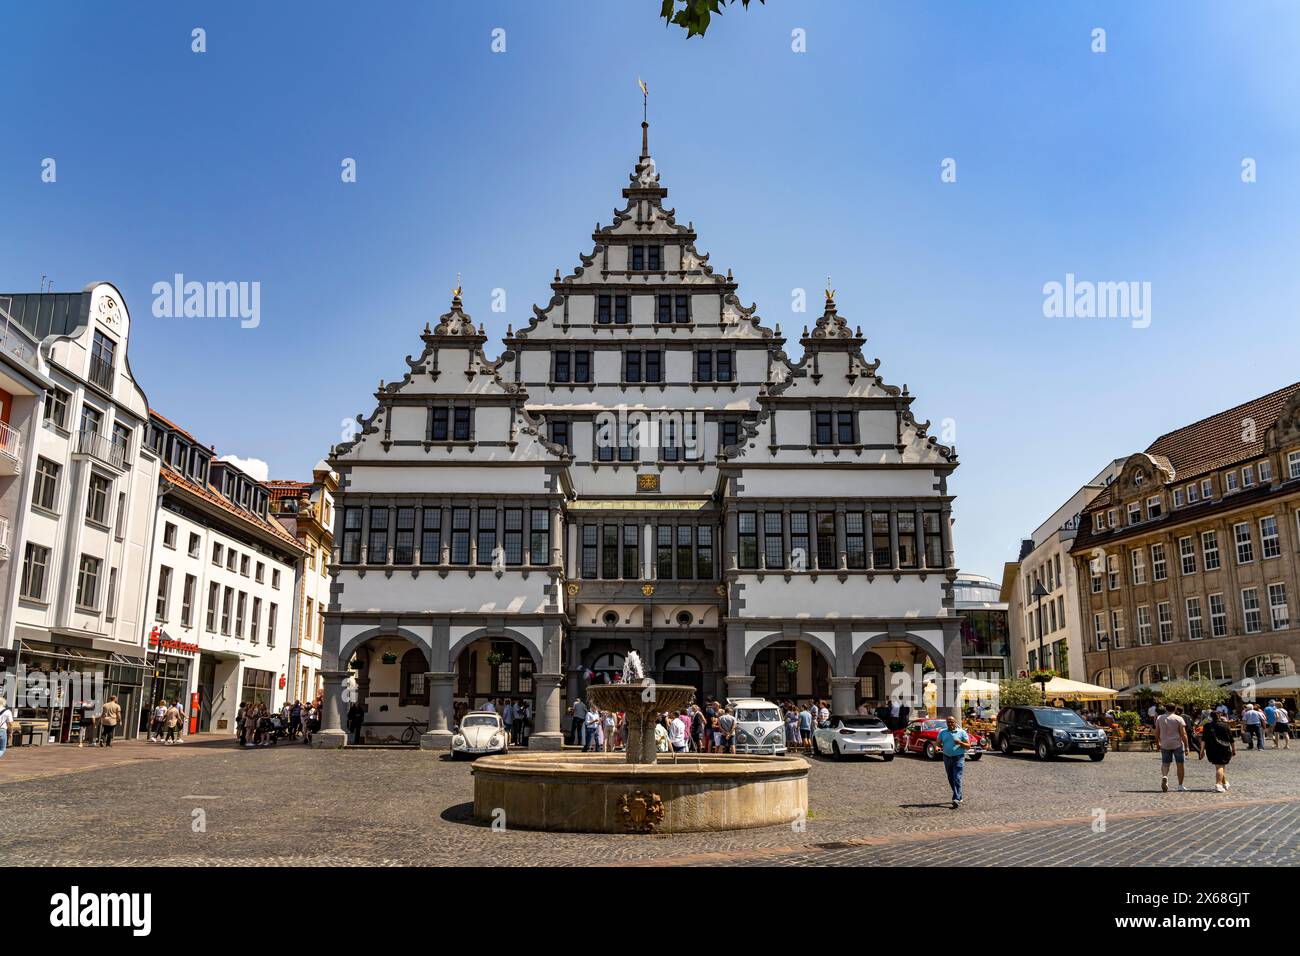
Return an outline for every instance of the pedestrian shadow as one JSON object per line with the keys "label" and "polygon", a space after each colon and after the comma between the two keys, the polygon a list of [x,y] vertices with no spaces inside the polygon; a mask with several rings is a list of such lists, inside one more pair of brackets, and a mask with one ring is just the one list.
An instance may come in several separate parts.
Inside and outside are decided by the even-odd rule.
{"label": "pedestrian shadow", "polygon": [[905,809],[938,808],[947,809],[951,808],[951,800],[940,803],[922,803],[900,804],[898,808]]}

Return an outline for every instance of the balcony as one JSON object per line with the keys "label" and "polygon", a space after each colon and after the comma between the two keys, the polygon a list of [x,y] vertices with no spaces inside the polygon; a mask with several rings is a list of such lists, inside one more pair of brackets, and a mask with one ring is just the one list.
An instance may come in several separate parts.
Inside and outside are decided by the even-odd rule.
{"label": "balcony", "polygon": [[34,369],[38,369],[38,342],[25,329],[10,318],[3,306],[5,300],[0,300],[0,351],[20,363]]}
{"label": "balcony", "polygon": [[7,561],[11,555],[10,528],[10,523],[7,517],[0,515],[0,562]]}
{"label": "balcony", "polygon": [[126,471],[127,467],[125,448],[97,432],[89,431],[82,431],[77,433],[74,455],[88,456],[119,471]]}
{"label": "balcony", "polygon": [[89,381],[106,392],[112,393],[114,376],[112,364],[92,355],[90,362],[89,371]]}
{"label": "balcony", "polygon": [[23,446],[23,436],[19,431],[7,423],[0,421],[0,476],[11,476],[18,475],[21,471]]}

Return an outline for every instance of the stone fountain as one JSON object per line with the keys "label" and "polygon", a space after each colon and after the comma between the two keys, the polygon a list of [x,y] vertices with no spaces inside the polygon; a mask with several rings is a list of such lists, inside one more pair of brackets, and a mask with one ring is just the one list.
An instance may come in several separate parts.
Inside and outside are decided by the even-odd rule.
{"label": "stone fountain", "polygon": [[808,764],[799,757],[657,752],[654,728],[659,714],[679,712],[694,700],[694,686],[658,684],[646,678],[636,652],[628,655],[622,682],[587,688],[588,704],[601,711],[624,712],[627,722],[626,754],[561,752],[519,753],[481,758],[473,766],[475,818],[510,828],[576,832],[687,832],[788,824],[806,816]]}

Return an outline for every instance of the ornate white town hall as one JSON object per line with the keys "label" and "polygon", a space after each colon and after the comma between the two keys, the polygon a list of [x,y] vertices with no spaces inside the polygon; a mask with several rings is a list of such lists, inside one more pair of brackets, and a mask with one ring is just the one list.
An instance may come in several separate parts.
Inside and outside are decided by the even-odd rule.
{"label": "ornate white town hall", "polygon": [[595,228],[592,250],[567,277],[556,271],[550,300],[523,329],[508,331],[500,358],[486,356],[484,331],[463,310],[458,290],[396,382],[381,383],[356,439],[335,448],[329,460],[340,476],[331,603],[326,614],[326,746],[341,743],[344,714],[354,699],[365,708],[364,735],[380,740],[427,721],[424,746],[446,747],[455,710],[494,698],[528,699],[535,707],[530,747],[559,747],[562,714],[588,683],[619,673],[626,653],[636,649],[658,681],[693,684],[707,695],[831,700],[839,713],[888,696],[890,671],[930,662],[941,670],[961,668],[961,640],[950,591],[955,575],[948,480],[958,461],[911,413],[912,395],[884,381],[827,289],[823,315],[802,332],[800,361],[788,359],[783,337],[736,297],[737,283],[696,249],[697,234],[667,209],[643,124],[641,153],[612,224]]}

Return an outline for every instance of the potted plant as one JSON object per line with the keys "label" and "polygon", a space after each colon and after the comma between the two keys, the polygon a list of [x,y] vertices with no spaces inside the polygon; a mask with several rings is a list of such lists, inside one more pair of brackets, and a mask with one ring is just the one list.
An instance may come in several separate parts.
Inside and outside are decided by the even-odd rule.
{"label": "potted plant", "polygon": [[780,666],[787,672],[791,674],[796,673],[799,667],[798,659],[788,658],[780,661]]}
{"label": "potted plant", "polygon": [[905,670],[905,665],[901,660],[895,659],[890,661],[889,666],[890,672],[895,673],[901,672]]}
{"label": "potted plant", "polygon": [[386,652],[382,654],[382,662],[386,665],[396,664],[398,660],[398,655],[394,652]]}
{"label": "potted plant", "polygon": [[499,651],[492,651],[487,655],[486,660],[490,666],[498,666],[505,662],[505,655]]}

